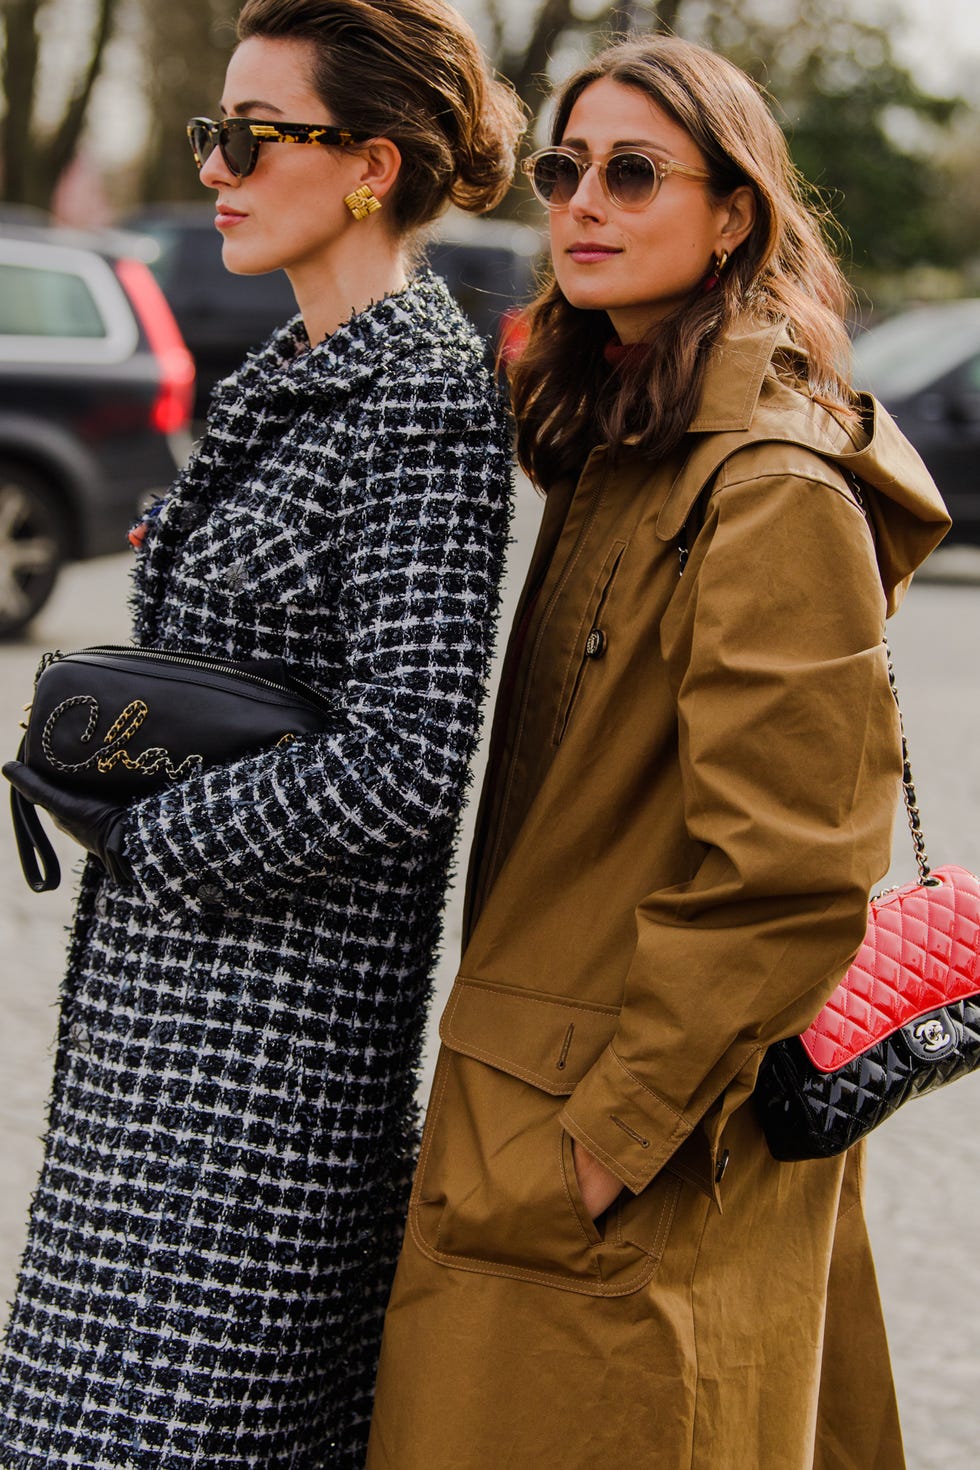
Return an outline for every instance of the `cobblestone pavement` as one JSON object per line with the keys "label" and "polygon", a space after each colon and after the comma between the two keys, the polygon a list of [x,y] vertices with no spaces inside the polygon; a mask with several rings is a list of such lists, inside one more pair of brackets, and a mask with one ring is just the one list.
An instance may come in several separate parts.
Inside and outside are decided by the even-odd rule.
{"label": "cobblestone pavement", "polygon": [[[980,1132],[978,1128],[979,1076],[909,1106],[874,1137],[870,1151],[869,1211],[905,1426],[910,1470],[977,1470],[980,1458],[980,1301]],[[916,584],[891,634],[927,836],[934,862],[954,861],[980,872],[980,766],[976,758],[976,733],[980,726],[977,648],[980,643],[980,550],[953,548],[934,557],[935,573]],[[9,1297],[23,1240],[25,1211],[39,1164],[57,996],[73,885],[74,850],[66,839],[56,838],[68,879],[56,894],[38,896],[28,891],[0,816],[0,1003],[0,1301]],[[0,750],[14,752],[21,706],[28,697],[37,660],[43,649],[127,640],[126,591],[127,558],[123,555],[69,570],[27,642],[0,648]],[[538,501],[524,488],[520,498],[505,621],[533,535]],[[459,892],[450,901],[438,988],[441,997],[451,984],[459,934]],[[910,846],[901,823],[896,828],[894,882],[914,876]]]}

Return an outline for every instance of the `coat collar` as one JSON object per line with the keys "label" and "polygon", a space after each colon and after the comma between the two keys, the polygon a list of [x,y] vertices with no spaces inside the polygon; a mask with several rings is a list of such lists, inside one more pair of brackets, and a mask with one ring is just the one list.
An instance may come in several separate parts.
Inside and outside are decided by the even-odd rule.
{"label": "coat collar", "polygon": [[401,290],[387,295],[354,314],[321,342],[311,347],[301,318],[297,316],[275,332],[262,347],[247,357],[238,371],[219,385],[213,401],[229,404],[240,398],[308,397],[332,390],[351,395],[367,380],[398,364],[403,372],[406,332],[427,335],[455,309],[446,284],[429,270],[422,270]]}
{"label": "coat collar", "polygon": [[736,322],[717,346],[710,358],[706,369],[699,408],[690,426],[690,433],[702,433],[748,430],[752,423],[772,357],[778,345],[791,346],[784,321],[774,323]]}

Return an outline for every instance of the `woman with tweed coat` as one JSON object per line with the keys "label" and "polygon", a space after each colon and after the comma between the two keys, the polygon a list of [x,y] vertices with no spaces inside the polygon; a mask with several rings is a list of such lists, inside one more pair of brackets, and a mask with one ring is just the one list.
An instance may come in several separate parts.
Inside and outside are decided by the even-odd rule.
{"label": "woman with tweed coat", "polygon": [[[212,769],[85,825],[56,789],[28,790],[95,854],[85,868],[67,971],[46,1155],[0,1373],[0,1463],[8,1470],[71,1465],[85,1470],[354,1469],[362,1465],[381,1322],[399,1242],[414,1143],[415,1071],[451,848],[475,737],[506,535],[509,458],[508,426],[477,342],[438,279],[407,268],[409,238],[450,200],[477,211],[506,189],[520,120],[512,96],[488,76],[473,35],[440,0],[249,0],[222,99],[230,124],[195,131],[202,181],[215,190],[226,265],[240,273],[286,268],[301,311],[216,392],[203,441],[160,510],[142,525],[133,597],[135,641],[240,659],[275,659],[334,698],[338,717],[327,734]],[[116,885],[97,855],[122,857],[130,881]]]}

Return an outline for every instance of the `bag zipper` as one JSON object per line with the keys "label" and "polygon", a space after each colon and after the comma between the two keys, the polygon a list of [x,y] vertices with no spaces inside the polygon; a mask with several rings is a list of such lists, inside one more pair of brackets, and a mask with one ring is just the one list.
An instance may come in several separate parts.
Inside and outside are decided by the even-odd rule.
{"label": "bag zipper", "polygon": [[41,676],[53,663],[90,654],[97,655],[122,655],[196,668],[221,672],[286,695],[294,695],[299,692],[321,708],[329,707],[324,696],[310,684],[297,678],[292,685],[285,685],[241,669],[234,662],[204,655],[170,653],[163,650],[147,649],[126,645],[102,645],[66,652],[58,650],[46,653],[40,661],[35,676],[35,689]]}

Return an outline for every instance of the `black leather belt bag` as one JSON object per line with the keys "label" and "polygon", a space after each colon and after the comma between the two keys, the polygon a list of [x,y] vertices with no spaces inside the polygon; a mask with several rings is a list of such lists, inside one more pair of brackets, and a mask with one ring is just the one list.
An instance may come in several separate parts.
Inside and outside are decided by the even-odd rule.
{"label": "black leather belt bag", "polygon": [[[40,663],[19,758],[48,781],[122,805],[213,765],[290,742],[294,737],[322,732],[331,724],[332,705],[314,688],[291,675],[280,660],[236,662],[171,649],[107,646],[46,654]],[[58,862],[32,804],[13,787],[11,795],[14,830],[25,878],[37,892],[58,886]]]}

